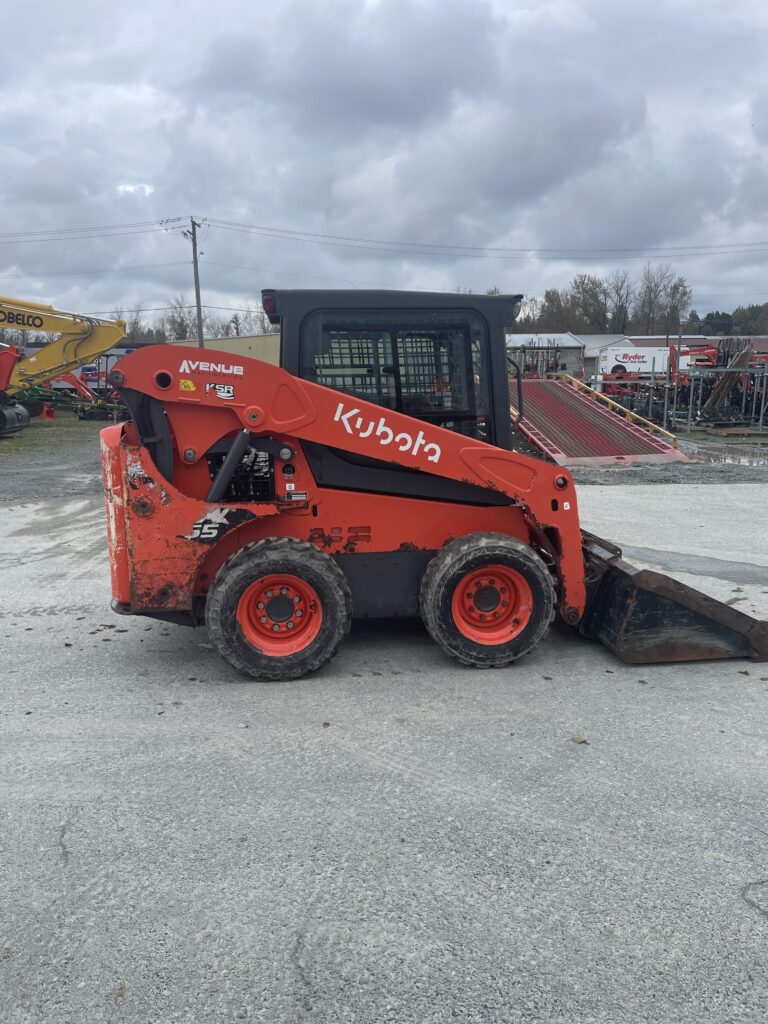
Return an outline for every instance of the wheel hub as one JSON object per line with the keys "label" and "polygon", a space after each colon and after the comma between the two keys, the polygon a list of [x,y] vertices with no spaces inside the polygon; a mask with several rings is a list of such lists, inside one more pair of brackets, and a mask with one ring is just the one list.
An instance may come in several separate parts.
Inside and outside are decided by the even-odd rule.
{"label": "wheel hub", "polygon": [[458,582],[452,600],[452,615],[457,628],[467,638],[475,642],[490,645],[504,644],[518,636],[525,628],[530,620],[533,606],[533,597],[531,589],[525,577],[515,569],[501,564],[486,566],[469,572]]}
{"label": "wheel hub", "polygon": [[267,601],[265,610],[268,618],[277,623],[283,623],[288,621],[292,618],[294,611],[294,602],[286,595],[274,596]]}
{"label": "wheel hub", "polygon": [[486,613],[495,611],[501,602],[501,596],[497,587],[489,582],[489,585],[480,585],[474,593],[472,598],[474,605],[478,611]]}
{"label": "wheel hub", "polygon": [[264,653],[273,656],[283,656],[296,653],[308,647],[319,633],[322,620],[321,603],[315,589],[306,581],[296,576],[273,574],[254,581],[244,590],[238,602],[236,616],[243,635],[248,642]]}

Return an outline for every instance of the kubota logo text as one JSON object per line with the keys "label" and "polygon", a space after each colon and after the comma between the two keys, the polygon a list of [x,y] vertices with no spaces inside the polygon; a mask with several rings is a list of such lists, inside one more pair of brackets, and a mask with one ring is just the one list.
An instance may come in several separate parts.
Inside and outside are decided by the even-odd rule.
{"label": "kubota logo text", "polygon": [[358,408],[345,409],[343,402],[339,402],[334,418],[335,422],[341,422],[348,434],[355,434],[361,438],[375,438],[382,447],[394,443],[399,451],[416,456],[421,450],[428,460],[437,464],[441,455],[441,448],[435,443],[431,442],[427,443],[423,431],[419,430],[415,438],[409,433],[404,431],[397,433],[387,424],[383,416],[379,418],[378,423],[372,420],[365,421]]}
{"label": "kubota logo text", "polygon": [[179,373],[188,373],[201,372],[226,375],[244,376],[244,367],[240,365],[236,365],[204,361],[190,360],[184,359],[179,368]]}

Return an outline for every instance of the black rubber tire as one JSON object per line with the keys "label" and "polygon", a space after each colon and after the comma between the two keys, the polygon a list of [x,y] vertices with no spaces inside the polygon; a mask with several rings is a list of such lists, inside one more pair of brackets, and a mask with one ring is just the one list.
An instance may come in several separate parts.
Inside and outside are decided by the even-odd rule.
{"label": "black rubber tire", "polygon": [[[205,618],[210,637],[219,654],[240,672],[262,681],[282,681],[300,678],[318,669],[333,657],[350,630],[352,607],[350,588],[344,574],[335,561],[311,543],[291,538],[267,538],[261,541],[247,545],[234,554],[218,571],[207,596]],[[245,638],[237,622],[236,611],[240,597],[248,586],[259,578],[274,573],[292,574],[305,580],[313,587],[321,601],[323,615],[319,633],[309,646],[300,652],[279,657],[264,654]]]}
{"label": "black rubber tire", "polygon": [[[546,635],[554,616],[555,592],[553,579],[541,557],[529,546],[504,534],[492,533],[477,533],[464,536],[446,544],[429,563],[422,579],[420,591],[420,606],[422,618],[430,635],[447,654],[464,664],[480,668],[504,667],[534,649]],[[451,608],[454,592],[461,579],[469,572],[493,564],[506,565],[523,575],[531,588],[533,596],[533,610],[529,622],[519,635],[507,643],[492,645],[476,642],[463,635],[455,624]]]}

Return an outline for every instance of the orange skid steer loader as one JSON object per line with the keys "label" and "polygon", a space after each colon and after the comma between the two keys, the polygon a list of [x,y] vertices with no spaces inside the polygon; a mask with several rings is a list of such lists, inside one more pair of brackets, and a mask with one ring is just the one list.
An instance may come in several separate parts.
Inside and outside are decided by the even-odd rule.
{"label": "orange skid steer loader", "polygon": [[313,671],[333,657],[355,617],[421,616],[430,635],[447,654],[468,665],[493,668],[514,662],[543,640],[555,615],[632,663],[735,657],[768,658],[768,625],[663,576],[626,565],[617,547],[581,532],[573,480],[567,471],[514,450],[509,390],[520,385],[519,371],[506,360],[505,331],[519,311],[520,297],[349,291],[265,291],[263,308],[281,331],[281,367],[246,357],[185,347],[155,346],[132,352],[109,375],[130,412],[130,422],[108,427],[101,434],[114,611],[206,626],[218,653],[239,670],[261,680],[292,679]]}

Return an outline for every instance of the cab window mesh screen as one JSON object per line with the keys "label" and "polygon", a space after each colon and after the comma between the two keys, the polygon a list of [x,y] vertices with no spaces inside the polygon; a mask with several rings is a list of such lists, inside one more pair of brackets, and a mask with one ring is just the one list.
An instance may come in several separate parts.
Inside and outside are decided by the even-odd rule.
{"label": "cab window mesh screen", "polygon": [[328,387],[348,393],[391,408],[395,408],[395,397],[390,376],[382,371],[382,365],[389,365],[392,361],[392,344],[389,335],[383,332],[353,331],[330,327],[323,334],[323,344],[315,354],[304,376]]}
{"label": "cab window mesh screen", "polygon": [[301,341],[302,376],[323,385],[366,400],[475,437],[491,441],[490,430],[487,337],[484,321],[472,311],[441,312],[407,311],[388,311],[379,313],[321,312],[311,314],[304,322]]}

